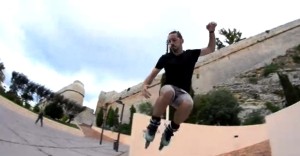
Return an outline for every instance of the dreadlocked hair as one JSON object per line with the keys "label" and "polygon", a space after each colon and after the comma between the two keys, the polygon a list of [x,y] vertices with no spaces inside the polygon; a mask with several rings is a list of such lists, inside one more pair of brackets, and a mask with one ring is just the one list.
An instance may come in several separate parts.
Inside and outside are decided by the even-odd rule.
{"label": "dreadlocked hair", "polygon": [[180,32],[178,31],[173,31],[169,33],[169,35],[171,34],[175,34],[179,37],[177,38],[183,39],[183,38]]}
{"label": "dreadlocked hair", "polygon": [[169,47],[168,48],[169,43],[167,39],[166,44],[166,55],[168,53]]}

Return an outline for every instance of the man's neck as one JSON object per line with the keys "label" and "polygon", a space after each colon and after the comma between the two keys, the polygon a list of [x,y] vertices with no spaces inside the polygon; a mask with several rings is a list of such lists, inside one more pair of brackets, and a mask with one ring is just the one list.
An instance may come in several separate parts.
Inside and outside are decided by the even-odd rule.
{"label": "man's neck", "polygon": [[183,53],[183,51],[184,50],[180,49],[176,51],[172,51],[173,54],[177,56]]}

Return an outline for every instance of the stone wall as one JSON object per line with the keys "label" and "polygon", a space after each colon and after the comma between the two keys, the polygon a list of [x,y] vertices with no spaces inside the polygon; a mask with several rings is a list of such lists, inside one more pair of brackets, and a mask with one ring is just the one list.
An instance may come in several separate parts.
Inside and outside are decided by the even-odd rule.
{"label": "stone wall", "polygon": [[[195,68],[192,80],[192,85],[196,94],[206,93],[215,86],[224,83],[230,79],[241,73],[254,69],[259,68],[271,62],[275,58],[285,54],[286,50],[299,44],[300,42],[300,19],[288,23],[246,39],[208,55],[199,58]],[[136,106],[146,100],[141,96],[140,91],[141,83],[137,85],[125,90],[120,93],[115,94],[105,97],[105,100],[99,98],[99,100],[103,102],[98,102],[97,109],[105,103],[107,103],[116,106],[115,100],[121,99],[126,105],[124,113],[124,120],[128,122],[130,112],[128,111],[131,105],[135,105]],[[149,89],[152,95],[151,99],[147,100],[153,104],[158,95],[158,91],[160,87],[160,79],[161,75],[159,75],[152,84],[152,87]]]}

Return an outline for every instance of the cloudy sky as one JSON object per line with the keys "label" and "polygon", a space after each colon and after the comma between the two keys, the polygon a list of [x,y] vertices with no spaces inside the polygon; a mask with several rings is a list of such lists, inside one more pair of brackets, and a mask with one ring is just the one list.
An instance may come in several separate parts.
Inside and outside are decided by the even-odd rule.
{"label": "cloudy sky", "polygon": [[103,91],[115,91],[119,92],[143,81],[154,66],[157,60],[166,51],[165,43],[167,35],[170,31],[177,30],[181,31],[185,40],[184,49],[205,47],[208,42],[208,35],[205,25],[212,21],[218,22],[217,30],[224,28],[235,28],[242,32],[244,37],[248,38],[299,18],[299,3],[294,0],[254,0],[250,1],[230,0],[211,0],[207,1],[191,0],[155,0],[149,1],[139,0],[32,0],[0,0],[0,62],[4,62],[6,78],[5,84],[9,85],[12,70],[25,74],[32,81],[44,85],[51,90],[56,91],[79,79],[84,85],[86,94],[83,105],[95,109],[99,93]]}

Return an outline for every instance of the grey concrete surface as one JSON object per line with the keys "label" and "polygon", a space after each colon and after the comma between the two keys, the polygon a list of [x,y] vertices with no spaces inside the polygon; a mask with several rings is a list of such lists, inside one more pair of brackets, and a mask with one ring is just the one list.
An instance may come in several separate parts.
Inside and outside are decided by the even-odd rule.
{"label": "grey concrete surface", "polygon": [[128,146],[120,144],[118,153],[113,148],[113,143],[103,141],[101,146],[99,143],[99,140],[82,137],[74,135],[49,127],[45,124],[41,128],[40,123],[34,124],[35,121],[32,119],[14,112],[8,109],[0,104],[0,155],[3,156],[128,156],[129,148]]}

